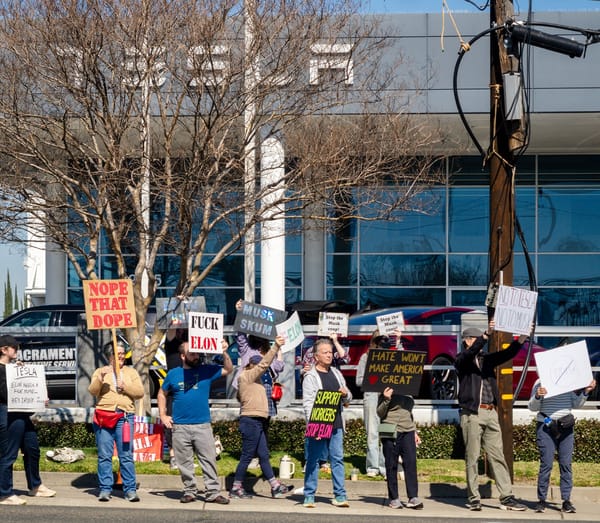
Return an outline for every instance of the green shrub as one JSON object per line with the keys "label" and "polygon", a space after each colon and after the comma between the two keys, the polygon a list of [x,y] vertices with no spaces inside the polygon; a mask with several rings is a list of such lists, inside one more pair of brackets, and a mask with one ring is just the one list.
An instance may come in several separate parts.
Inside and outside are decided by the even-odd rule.
{"label": "green shrub", "polygon": [[37,425],[37,432],[40,446],[56,448],[63,447],[79,448],[94,447],[96,446],[94,433],[91,424],[81,423],[41,423]]}

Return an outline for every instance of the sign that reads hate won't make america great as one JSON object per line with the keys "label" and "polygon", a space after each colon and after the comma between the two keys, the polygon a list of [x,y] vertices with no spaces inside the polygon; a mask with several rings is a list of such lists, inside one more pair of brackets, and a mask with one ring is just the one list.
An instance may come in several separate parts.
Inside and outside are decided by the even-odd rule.
{"label": "sign that reads hate won't make america great", "polygon": [[362,388],[364,392],[382,392],[385,388],[390,387],[394,389],[394,393],[414,396],[418,395],[426,359],[426,352],[381,349],[370,349],[368,353]]}

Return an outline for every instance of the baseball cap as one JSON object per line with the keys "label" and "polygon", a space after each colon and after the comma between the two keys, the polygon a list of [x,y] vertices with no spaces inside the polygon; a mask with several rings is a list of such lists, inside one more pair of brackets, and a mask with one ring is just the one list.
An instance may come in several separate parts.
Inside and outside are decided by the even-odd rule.
{"label": "baseball cap", "polygon": [[16,349],[18,349],[20,344],[19,343],[13,336],[9,335],[1,335],[0,338],[0,347],[12,347]]}
{"label": "baseball cap", "polygon": [[257,365],[262,361],[262,357],[258,355],[255,355],[250,357],[249,362],[250,364]]}
{"label": "baseball cap", "polygon": [[468,327],[463,330],[462,334],[462,338],[471,337],[479,337],[483,335],[483,333],[480,329],[473,327]]}

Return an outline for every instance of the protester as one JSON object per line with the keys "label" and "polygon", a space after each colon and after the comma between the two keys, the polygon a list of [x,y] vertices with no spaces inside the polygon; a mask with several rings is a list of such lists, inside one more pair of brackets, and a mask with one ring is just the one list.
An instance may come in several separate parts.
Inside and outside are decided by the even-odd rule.
{"label": "protester", "polygon": [[238,382],[239,388],[239,398],[241,405],[241,414],[239,424],[239,429],[242,436],[242,446],[240,460],[235,472],[233,485],[230,494],[230,498],[245,499],[253,497],[243,488],[243,481],[250,462],[254,456],[258,456],[261,469],[271,488],[271,494],[273,498],[279,498],[289,492],[290,488],[280,483],[275,476],[269,461],[269,453],[267,437],[269,413],[268,403],[261,378],[268,370],[269,366],[279,353],[285,342],[284,337],[278,336],[272,348],[263,356],[253,355],[239,376]]}
{"label": "protester", "polygon": [[392,387],[387,387],[380,396],[377,408],[377,414],[383,423],[388,423],[396,425],[396,438],[382,438],[383,453],[385,457],[386,477],[388,492],[388,507],[401,509],[403,505],[398,494],[398,467],[399,457],[401,458],[405,475],[405,481],[408,500],[405,504],[406,507],[418,510],[423,508],[423,503],[418,496],[417,459],[417,446],[420,442],[412,412],[414,405],[414,399],[408,395],[394,394]]}
{"label": "protester", "polygon": [[512,493],[511,476],[504,456],[501,429],[498,418],[497,408],[499,395],[495,374],[495,368],[514,358],[529,337],[524,335],[513,341],[508,348],[498,352],[491,353],[483,351],[494,327],[495,323],[491,320],[488,326],[488,331],[484,332],[472,327],[466,329],[462,332],[463,350],[459,353],[455,362],[459,381],[459,392],[460,424],[465,446],[465,456],[468,500],[467,507],[472,511],[481,511],[478,475],[478,460],[483,446],[500,495],[500,508],[507,510],[524,511],[527,507],[517,501]]}
{"label": "protester", "polygon": [[8,399],[6,372],[6,365],[17,362],[18,341],[10,335],[2,335],[0,339],[0,411],[3,418],[0,437],[2,438],[2,450],[0,456],[0,505],[25,505],[27,501],[13,493],[13,466],[18,456],[19,449],[23,454],[23,459],[28,491],[27,495],[34,497],[55,497],[56,492],[43,485],[39,472],[40,450],[36,431],[31,419],[31,413],[11,411],[7,413]]}
{"label": "protester", "polygon": [[[363,392],[363,419],[367,436],[366,473],[369,477],[374,477],[378,475],[386,476],[386,468],[384,455],[382,451],[378,433],[379,419],[377,413],[379,393],[375,392]],[[364,378],[367,360],[369,351],[373,349],[389,349],[392,345],[389,337],[380,335],[379,330],[375,330],[372,334],[370,341],[368,350],[362,354],[359,360],[355,379],[357,386],[362,387],[364,382]],[[402,349],[401,340],[401,331],[395,331],[397,349]]]}
{"label": "protester", "polygon": [[[188,341],[180,344],[180,355],[182,366],[169,371],[157,395],[160,416],[165,428],[172,429],[174,454],[178,465],[184,488],[180,503],[189,503],[195,501],[198,492],[194,470],[194,453],[197,456],[201,467],[206,491],[205,502],[221,504],[229,504],[229,499],[221,495],[216,463],[215,439],[212,430],[209,403],[210,386],[212,382],[231,373],[233,369],[233,364],[227,352],[228,345],[226,340],[222,340],[223,358],[224,365],[200,364],[201,360],[199,352],[190,352]],[[171,416],[166,413],[167,398],[169,394],[173,396],[173,412]]]}
{"label": "protester", "polygon": [[540,455],[540,465],[537,482],[537,491],[538,501],[535,508],[536,512],[541,513],[545,512],[548,491],[555,453],[558,452],[558,458],[560,478],[560,490],[562,502],[561,511],[567,513],[575,513],[576,509],[571,501],[571,492],[573,487],[572,464],[572,458],[574,447],[574,430],[575,420],[572,413],[572,409],[582,407],[591,391],[596,387],[595,379],[586,387],[577,391],[567,392],[546,398],[548,392],[538,379],[534,385],[529,402],[529,409],[538,413],[536,419],[536,441]]}
{"label": "protester", "polygon": [[[343,446],[344,423],[342,415],[342,408],[341,404],[334,418],[333,431],[330,438],[308,438],[304,484],[304,507],[315,508],[315,494],[318,482],[319,466],[319,458],[326,452],[330,457],[334,498],[332,504],[339,507],[349,507],[345,487],[345,476]],[[318,390],[339,391],[345,404],[352,399],[351,393],[347,387],[343,376],[339,370],[332,366],[333,356],[333,345],[331,341],[326,339],[319,339],[314,346],[315,365],[306,374],[303,381],[303,411],[308,422]]]}
{"label": "protester", "polygon": [[104,349],[104,355],[110,364],[94,370],[88,390],[97,400],[93,422],[98,454],[99,501],[108,502],[112,495],[113,481],[112,460],[114,447],[116,446],[125,499],[132,502],[140,501],[136,491],[136,475],[133,457],[133,425],[136,401],[144,396],[144,388],[138,372],[133,368],[125,365],[126,348],[123,342],[118,340],[116,350],[118,362],[115,358],[115,350],[112,342],[107,344]]}

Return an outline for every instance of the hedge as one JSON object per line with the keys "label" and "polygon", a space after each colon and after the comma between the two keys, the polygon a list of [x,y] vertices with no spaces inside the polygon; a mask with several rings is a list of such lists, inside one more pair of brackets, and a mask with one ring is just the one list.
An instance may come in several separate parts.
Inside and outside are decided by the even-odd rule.
{"label": "hedge", "polygon": [[[422,442],[417,451],[418,458],[426,459],[464,459],[464,446],[460,429],[457,425],[443,424],[418,427]],[[54,448],[66,446],[74,448],[95,447],[95,440],[91,425],[82,423],[39,423],[37,429],[41,446]],[[269,438],[269,446],[271,450],[284,451],[301,459],[304,453],[304,432],[305,424],[303,420],[290,421],[274,420],[270,423]],[[600,420],[578,420],[575,429],[575,441],[574,462],[600,463]],[[514,425],[513,432],[514,461],[537,461],[539,456],[535,440],[535,420],[527,425]],[[366,452],[366,436],[362,420],[352,420],[347,423],[347,429],[344,440],[344,448],[346,456],[364,456]],[[224,448],[231,454],[240,454],[241,440],[237,421],[221,421],[213,423],[214,433],[219,435]]]}

